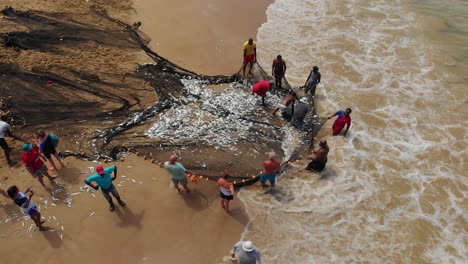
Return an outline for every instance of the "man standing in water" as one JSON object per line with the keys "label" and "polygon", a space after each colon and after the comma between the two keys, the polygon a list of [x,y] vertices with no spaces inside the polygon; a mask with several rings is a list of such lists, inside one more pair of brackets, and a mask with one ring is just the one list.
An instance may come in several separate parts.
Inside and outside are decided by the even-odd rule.
{"label": "man standing in water", "polygon": [[271,187],[274,188],[275,186],[275,180],[278,173],[281,168],[281,164],[276,159],[276,153],[272,151],[268,153],[269,159],[264,162],[264,171],[261,175],[260,177],[260,181],[262,186],[262,188],[266,188],[266,181],[268,181],[271,183]]}
{"label": "man standing in water", "polygon": [[294,110],[294,112],[292,118],[292,123],[294,127],[298,128],[302,128],[302,127],[304,124],[304,120],[308,112],[308,107],[307,102],[305,97],[298,102],[298,103]]}
{"label": "man standing in water", "polygon": [[313,68],[308,77],[306,81],[304,86],[306,87],[304,92],[307,94],[310,90],[312,96],[314,96],[315,95],[316,87],[320,82],[321,80],[321,75],[317,66],[313,66]]}
{"label": "man standing in water", "polygon": [[255,95],[261,96],[262,100],[262,105],[265,106],[265,100],[266,94],[270,89],[270,88],[273,83],[266,80],[263,80],[256,83],[252,86],[252,94],[257,94]]}
{"label": "man standing in water", "polygon": [[345,131],[343,135],[346,136],[347,133],[351,124],[351,119],[350,115],[352,111],[351,107],[346,109],[347,110],[340,110],[338,111],[333,115],[327,118],[330,119],[334,117],[334,116],[338,116],[334,123],[332,127],[333,133],[333,135],[337,135],[341,132],[345,125],[347,126]]}
{"label": "man standing in water", "polygon": [[249,64],[250,66],[248,74],[252,76],[252,72],[253,64],[257,62],[256,47],[256,41],[255,43],[251,37],[247,42],[244,43],[243,52],[243,59],[244,57],[243,66],[243,75],[245,78],[245,73],[246,65]]}
{"label": "man standing in water", "polygon": [[178,192],[180,192],[179,183],[181,183],[181,184],[187,193],[191,192],[188,187],[188,181],[186,177],[186,174],[191,172],[186,170],[182,164],[178,162],[175,162],[179,159],[178,158],[176,154],[170,156],[170,160],[165,162],[164,166],[169,172],[172,178],[174,185]]}
{"label": "man standing in water", "polygon": [[294,92],[292,92],[292,93],[284,97],[282,101],[278,104],[278,106],[271,115],[275,115],[277,111],[281,109],[282,117],[288,121],[291,121],[292,114],[294,110],[294,105],[297,98],[297,94]]}
{"label": "man standing in water", "polygon": [[261,264],[261,254],[259,250],[255,247],[251,241],[240,241],[233,246],[231,257],[233,258],[237,258],[237,264]]}
{"label": "man standing in water", "polygon": [[327,160],[327,156],[329,151],[329,147],[326,140],[321,140],[319,144],[320,148],[315,150],[313,150],[313,155],[310,155],[306,158],[311,161],[306,168],[306,170],[314,170],[320,172],[323,170],[326,164]]}
{"label": "man standing in water", "polygon": [[283,60],[281,55],[278,55],[276,59],[273,61],[272,68],[272,74],[275,78],[275,83],[276,87],[281,88],[282,88],[282,79],[284,78],[286,71],[287,67],[286,66],[286,62]]}
{"label": "man standing in water", "polygon": [[[115,187],[112,182],[116,179],[117,175],[117,166],[112,166],[104,169],[102,165],[98,165],[96,168],[96,173],[89,177],[85,179],[85,183],[96,190],[100,187],[103,194],[107,201],[109,202],[110,206],[109,211],[113,212],[115,208],[112,198],[110,194],[112,194],[117,200],[119,204],[123,207],[127,206],[121,199],[120,195]],[[97,186],[91,184],[94,180],[97,184]],[[111,178],[111,173],[114,172],[114,177]]]}

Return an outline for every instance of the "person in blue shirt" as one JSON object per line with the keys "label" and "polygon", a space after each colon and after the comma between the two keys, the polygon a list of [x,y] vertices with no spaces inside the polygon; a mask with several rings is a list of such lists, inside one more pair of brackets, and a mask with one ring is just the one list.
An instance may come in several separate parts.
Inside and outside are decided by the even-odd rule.
{"label": "person in blue shirt", "polygon": [[[115,187],[112,182],[116,179],[117,175],[117,166],[112,166],[104,169],[102,165],[98,165],[96,168],[96,173],[85,179],[85,183],[96,190],[100,187],[103,194],[107,201],[109,202],[110,206],[109,211],[113,212],[115,208],[112,198],[110,194],[112,194],[117,200],[119,204],[123,207],[127,206],[121,199],[120,195]],[[114,177],[110,177],[112,172],[114,172]],[[96,181],[97,185],[91,183]]]}

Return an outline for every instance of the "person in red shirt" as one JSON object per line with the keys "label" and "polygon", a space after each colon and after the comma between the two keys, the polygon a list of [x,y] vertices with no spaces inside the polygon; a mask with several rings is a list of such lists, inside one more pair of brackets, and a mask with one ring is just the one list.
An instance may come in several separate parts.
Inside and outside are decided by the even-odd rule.
{"label": "person in red shirt", "polygon": [[327,119],[330,119],[335,116],[338,115],[338,117],[334,123],[332,127],[333,133],[333,135],[337,135],[341,132],[345,125],[347,126],[345,131],[343,135],[346,136],[347,133],[351,124],[351,119],[350,115],[352,111],[352,109],[351,108],[347,108],[342,115],[339,114],[341,110],[336,113],[332,116]]}
{"label": "person in red shirt", "polygon": [[33,144],[23,144],[23,150],[24,152],[22,156],[22,161],[26,168],[34,178],[38,177],[38,180],[42,186],[46,189],[48,189],[43,180],[44,176],[48,177],[50,181],[55,180],[56,176],[51,176],[47,171],[47,167],[42,160],[40,156],[41,156],[39,150],[37,146],[33,146]]}
{"label": "person in red shirt", "polygon": [[270,88],[273,84],[274,83],[266,80],[263,80],[256,83],[252,86],[252,94],[255,94],[262,97],[262,105],[265,106],[265,98],[267,93],[270,89]]}
{"label": "person in red shirt", "polygon": [[275,159],[276,157],[276,153],[274,152],[270,152],[269,154],[268,152],[269,160],[264,161],[264,172],[261,174],[260,181],[263,188],[266,188],[266,181],[268,181],[271,183],[271,187],[274,188],[275,186],[275,179],[281,168],[281,164]]}

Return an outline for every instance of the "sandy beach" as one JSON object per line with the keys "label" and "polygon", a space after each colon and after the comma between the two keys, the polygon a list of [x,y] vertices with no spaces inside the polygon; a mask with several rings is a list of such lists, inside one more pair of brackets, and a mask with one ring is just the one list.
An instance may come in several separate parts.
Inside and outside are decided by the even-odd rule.
{"label": "sandy beach", "polygon": [[[128,206],[113,213],[109,212],[107,203],[99,191],[93,193],[80,191],[86,177],[92,174],[90,167],[95,167],[98,163],[69,157],[65,159],[65,167],[58,171],[59,178],[52,186],[52,193],[45,190],[29,174],[21,163],[22,142],[6,139],[13,148],[12,159],[19,163],[8,169],[2,152],[0,156],[0,187],[6,189],[11,185],[17,185],[22,191],[29,187],[37,192],[33,199],[40,207],[51,231],[41,232],[30,226],[34,223],[23,218],[19,208],[7,199],[0,197],[0,254],[4,262],[27,263],[219,263],[238,239],[249,221],[241,202],[236,198],[232,204],[233,212],[227,215],[220,207],[217,187],[214,182],[202,180],[196,185],[191,183],[192,194],[178,193],[172,186],[167,171],[133,154],[116,163],[120,172],[115,183],[122,197]],[[82,34],[79,44],[74,43],[70,36],[62,32],[60,37],[61,45],[54,53],[49,50],[0,48],[0,57],[4,66],[18,65],[23,72],[20,77],[5,77],[8,82],[1,90],[3,96],[14,96],[13,112],[28,117],[28,126],[12,129],[25,140],[39,127],[58,134],[61,138],[59,149],[92,154],[96,132],[120,123],[132,111],[138,111],[152,105],[157,99],[153,89],[136,78],[129,78],[122,82],[122,76],[133,71],[134,65],[152,61],[129,40],[119,42],[103,39],[100,43]],[[265,9],[271,1],[264,0],[251,4],[246,1],[203,1],[199,3],[176,1],[135,1],[134,5],[126,1],[35,1],[24,3],[1,0],[2,6],[10,5],[17,10],[33,11],[50,19],[64,16],[94,29],[103,29],[118,35],[120,29],[115,24],[97,17],[89,8],[94,5],[106,9],[110,15],[131,24],[140,20],[144,25],[139,29],[152,39],[150,46],[163,56],[183,66],[204,74],[234,74],[242,63],[242,44],[250,37],[255,37],[257,29],[265,19]],[[31,24],[21,24],[3,17],[0,21],[3,32],[25,31]],[[45,71],[50,76],[59,76],[49,87],[42,75]],[[148,127],[143,124],[130,132],[141,134]],[[128,134],[117,139],[115,144],[127,143]],[[71,207],[64,202],[71,198]],[[110,166],[114,161],[102,165]],[[168,157],[159,157],[163,161]]]}

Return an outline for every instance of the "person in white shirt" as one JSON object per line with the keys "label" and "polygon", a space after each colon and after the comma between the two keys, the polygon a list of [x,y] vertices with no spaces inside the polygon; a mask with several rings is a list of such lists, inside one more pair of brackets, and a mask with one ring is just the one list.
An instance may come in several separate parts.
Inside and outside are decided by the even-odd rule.
{"label": "person in white shirt", "polygon": [[8,145],[5,139],[5,136],[9,136],[15,139],[19,139],[19,138],[12,134],[10,125],[6,122],[6,116],[1,116],[0,119],[0,146],[4,151],[8,165],[12,166],[12,162],[10,158],[10,153],[12,149]]}

